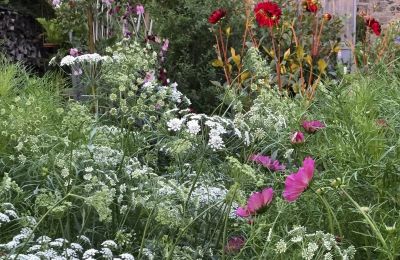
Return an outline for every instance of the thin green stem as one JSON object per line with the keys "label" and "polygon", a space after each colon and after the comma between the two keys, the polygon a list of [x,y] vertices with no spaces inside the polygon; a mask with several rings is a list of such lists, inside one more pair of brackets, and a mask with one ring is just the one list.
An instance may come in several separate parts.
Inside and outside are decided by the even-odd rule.
{"label": "thin green stem", "polygon": [[[390,254],[390,251],[388,246],[386,243],[386,242],[378,228],[374,222],[370,217],[371,216],[367,215],[365,211],[363,211],[359,204],[342,188],[341,189],[341,190],[347,197],[357,209],[363,216],[370,227],[375,234],[377,238],[385,249],[387,254]],[[391,258],[389,259],[394,259],[393,256],[389,255],[387,256]]]}

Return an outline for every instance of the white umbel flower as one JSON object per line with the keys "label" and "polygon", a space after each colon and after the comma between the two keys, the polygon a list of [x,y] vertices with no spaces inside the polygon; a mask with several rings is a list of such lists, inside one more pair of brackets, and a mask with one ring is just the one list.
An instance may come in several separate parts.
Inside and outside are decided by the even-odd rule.
{"label": "white umbel flower", "polygon": [[102,56],[96,53],[92,53],[94,54],[85,54],[77,57],[76,60],[76,61],[80,63],[84,62],[93,63],[97,63],[103,60]]}
{"label": "white umbel flower", "polygon": [[222,149],[225,146],[223,140],[221,136],[217,135],[213,134],[215,135],[210,135],[209,141],[208,144],[214,151]]}
{"label": "white umbel flower", "polygon": [[60,63],[60,66],[70,66],[74,64],[76,60],[76,58],[70,55],[68,55],[63,58],[62,59]]}
{"label": "white umbel flower", "polygon": [[187,122],[187,126],[188,130],[187,130],[190,134],[195,135],[196,135],[201,131],[201,127],[200,126],[199,121],[195,120],[191,120]]}
{"label": "white umbel flower", "polygon": [[174,118],[170,120],[167,123],[168,129],[169,131],[173,131],[175,132],[180,130],[182,126],[182,120],[177,118]]}

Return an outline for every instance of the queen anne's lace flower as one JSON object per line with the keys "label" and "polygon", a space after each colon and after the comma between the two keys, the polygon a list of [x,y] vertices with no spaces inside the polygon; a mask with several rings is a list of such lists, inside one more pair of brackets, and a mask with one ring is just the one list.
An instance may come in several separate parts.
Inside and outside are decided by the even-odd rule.
{"label": "queen anne's lace flower", "polygon": [[135,260],[135,259],[131,254],[125,253],[123,254],[120,255],[120,256],[122,260]]}
{"label": "queen anne's lace flower", "polygon": [[275,249],[278,254],[280,254],[285,253],[287,249],[287,245],[285,241],[282,239],[278,241],[276,245],[276,249]]}
{"label": "queen anne's lace flower", "polygon": [[225,145],[221,136],[217,135],[210,135],[209,142],[208,140],[208,144],[215,152],[215,150],[219,150],[225,147]]}
{"label": "queen anne's lace flower", "polygon": [[199,121],[195,120],[191,120],[187,122],[188,132],[193,135],[197,135],[201,130],[201,128],[199,124]]}
{"label": "queen anne's lace flower", "polygon": [[103,61],[103,57],[100,55],[96,53],[92,53],[94,54],[85,54],[77,57],[76,60],[76,61],[80,63],[84,62],[93,63],[97,63],[101,61]]}
{"label": "queen anne's lace flower", "polygon": [[76,58],[70,55],[68,55],[63,58],[62,59],[60,63],[60,66],[70,66],[74,64],[76,60]]}
{"label": "queen anne's lace flower", "polygon": [[175,131],[175,132],[180,130],[182,126],[182,120],[177,118],[174,118],[172,119],[167,122],[168,130],[171,131]]}

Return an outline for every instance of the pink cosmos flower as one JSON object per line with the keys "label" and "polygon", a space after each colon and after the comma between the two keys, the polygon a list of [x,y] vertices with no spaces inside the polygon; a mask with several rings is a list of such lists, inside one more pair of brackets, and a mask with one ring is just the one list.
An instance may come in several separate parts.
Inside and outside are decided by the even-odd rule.
{"label": "pink cosmos flower", "polygon": [[298,131],[294,133],[291,136],[291,143],[294,144],[299,144],[304,143],[305,139],[304,138],[304,134],[300,131]]}
{"label": "pink cosmos flower", "polygon": [[236,211],[237,216],[245,218],[255,214],[262,209],[271,203],[273,196],[274,192],[272,188],[266,188],[260,192],[253,192],[248,199],[247,203],[248,204],[243,207],[239,207]]}
{"label": "pink cosmos flower", "polygon": [[52,3],[53,7],[58,8],[59,8],[61,4],[61,0],[53,0]]}
{"label": "pink cosmos flower", "polygon": [[147,72],[144,79],[144,83],[151,82],[155,80],[155,78],[154,71],[150,71],[152,72]]}
{"label": "pink cosmos flower", "polygon": [[288,176],[285,181],[285,190],[284,188],[283,196],[287,201],[292,202],[298,199],[301,194],[306,190],[308,186],[310,181],[312,180],[315,168],[315,161],[310,157],[306,157],[303,162],[303,166],[299,169],[297,173],[294,173]]}
{"label": "pink cosmos flower", "polygon": [[109,8],[110,8],[112,4],[114,1],[115,0],[102,0],[103,5],[104,4]]}
{"label": "pink cosmos flower", "polygon": [[74,57],[75,57],[79,56],[79,52],[77,48],[72,48],[69,50],[69,54]]}
{"label": "pink cosmos flower", "polygon": [[144,12],[144,8],[143,5],[137,5],[136,8],[136,14],[139,15],[143,15],[145,11]]}
{"label": "pink cosmos flower", "polygon": [[227,244],[224,249],[226,253],[236,253],[240,251],[241,249],[245,244],[245,238],[242,236],[233,236],[235,237],[231,237],[228,241]]}
{"label": "pink cosmos flower", "polygon": [[164,40],[161,50],[162,48],[162,51],[166,52],[167,50],[168,52],[169,44],[169,40],[167,39]]}
{"label": "pink cosmos flower", "polygon": [[310,133],[314,133],[318,130],[324,128],[325,128],[325,124],[317,120],[315,121],[305,121],[302,123],[302,127],[306,130],[306,132]]}
{"label": "pink cosmos flower", "polygon": [[252,155],[250,158],[250,160],[259,164],[260,164],[269,169],[272,171],[281,171],[285,170],[286,166],[282,164],[280,164],[278,160],[273,160],[268,156],[258,154],[256,155]]}

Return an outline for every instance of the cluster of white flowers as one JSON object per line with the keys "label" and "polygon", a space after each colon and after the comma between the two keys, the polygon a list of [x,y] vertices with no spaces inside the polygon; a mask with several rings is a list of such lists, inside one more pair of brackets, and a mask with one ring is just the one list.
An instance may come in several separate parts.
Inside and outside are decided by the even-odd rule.
{"label": "cluster of white flowers", "polygon": [[334,235],[320,231],[317,231],[313,233],[307,233],[305,227],[301,226],[296,226],[288,232],[287,240],[281,239],[275,244],[275,250],[278,254],[282,254],[287,253],[288,249],[291,250],[290,254],[293,254],[292,250],[300,250],[299,255],[301,258],[309,260],[314,259],[322,259],[329,260],[334,259],[336,256],[341,257],[337,259],[353,259],[355,254],[355,250],[354,246],[350,246],[345,249],[341,248],[337,242]]}
{"label": "cluster of white flowers", "polygon": [[187,127],[187,132],[193,135],[197,135],[201,130],[201,127],[198,120],[191,120],[186,123]]}
{"label": "cluster of white flowers", "polygon": [[173,131],[176,132],[180,130],[182,126],[182,120],[177,118],[174,118],[170,120],[167,123],[168,129],[169,131]]}
{"label": "cluster of white flowers", "polygon": [[193,190],[192,195],[192,199],[196,199],[197,200],[203,205],[207,205],[215,203],[224,199],[228,191],[224,188],[218,187],[209,187],[202,185]]}
{"label": "cluster of white flowers", "polygon": [[111,57],[105,56],[104,57],[96,53],[92,53],[94,54],[87,54],[81,55],[76,57],[76,62],[81,63],[85,62],[90,63],[96,63],[107,60],[107,59]]}
{"label": "cluster of white flowers", "polygon": [[110,61],[112,58],[108,56],[102,56],[96,53],[92,53],[94,54],[87,54],[81,55],[76,57],[69,55],[66,56],[61,59],[60,66],[71,66],[75,64],[80,64],[84,63],[95,64],[101,62],[110,62]]}
{"label": "cluster of white flowers", "polygon": [[[11,241],[4,244],[0,244],[0,249],[4,254],[0,259],[32,260],[49,259],[68,260],[91,259],[106,259],[135,260],[134,256],[128,253],[124,253],[119,255],[114,255],[113,250],[116,250],[120,247],[112,240],[107,240],[101,243],[102,248],[100,250],[91,248],[84,250],[84,246],[79,243],[71,243],[67,240],[63,238],[54,239],[54,240],[47,236],[40,236],[35,240],[31,229],[27,228],[23,228],[20,233],[13,237]],[[31,245],[23,252],[21,252],[17,255],[12,252],[23,242],[29,243]],[[82,241],[87,245],[91,244],[89,239],[83,235],[76,238]],[[31,240],[27,241],[28,237]]]}
{"label": "cluster of white flowers", "polygon": [[307,247],[308,248],[303,249],[302,253],[302,257],[307,260],[309,260],[313,259],[314,256],[316,251],[318,250],[319,246],[314,242],[310,242]]}
{"label": "cluster of white flowers", "polygon": [[287,249],[287,243],[282,239],[281,239],[276,243],[275,247],[275,251],[279,254],[285,253]]}
{"label": "cluster of white flowers", "polygon": [[202,122],[204,122],[203,129],[208,128],[208,145],[211,149],[215,151],[223,149],[225,147],[225,143],[223,137],[224,135],[229,136],[235,136],[243,141],[245,145],[249,145],[251,141],[249,130],[249,127],[244,122],[240,122],[240,125],[236,122],[223,117],[215,116],[210,116],[203,114],[196,114],[190,113],[185,115],[181,118],[174,118],[170,119],[167,123],[168,130],[176,132],[185,129],[186,132],[193,136],[195,136],[202,131]]}
{"label": "cluster of white flowers", "polygon": [[75,64],[75,62],[76,58],[70,55],[66,55],[68,56],[63,57],[60,63],[60,66],[73,66],[71,65]]}

